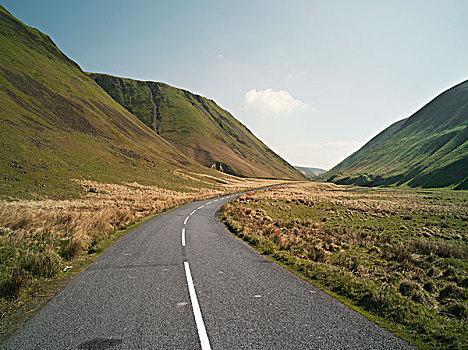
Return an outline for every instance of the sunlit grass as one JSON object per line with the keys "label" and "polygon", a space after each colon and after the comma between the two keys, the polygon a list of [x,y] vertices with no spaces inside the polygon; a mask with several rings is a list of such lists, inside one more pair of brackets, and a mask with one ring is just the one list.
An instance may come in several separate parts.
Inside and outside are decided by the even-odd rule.
{"label": "sunlit grass", "polygon": [[302,183],[244,195],[234,202],[225,206],[221,214],[222,219],[233,232],[254,246],[261,252],[284,264],[304,277],[370,315],[379,322],[422,348],[461,348],[466,345],[468,308],[467,300],[468,292],[468,193],[439,190],[368,189],[315,183]]}

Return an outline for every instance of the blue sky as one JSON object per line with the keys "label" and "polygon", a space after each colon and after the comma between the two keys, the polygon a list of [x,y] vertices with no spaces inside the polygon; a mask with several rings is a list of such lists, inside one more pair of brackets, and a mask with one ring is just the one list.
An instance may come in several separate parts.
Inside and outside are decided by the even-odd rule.
{"label": "blue sky", "polygon": [[292,164],[329,169],[393,122],[409,116],[441,92],[468,78],[468,1],[395,0],[389,1],[285,1],[281,0],[193,1],[106,0],[94,1],[40,1],[0,0],[1,4],[22,21],[47,33],[60,48],[86,71],[101,72],[144,80],[162,81],[211,98],[228,110],[268,145]]}

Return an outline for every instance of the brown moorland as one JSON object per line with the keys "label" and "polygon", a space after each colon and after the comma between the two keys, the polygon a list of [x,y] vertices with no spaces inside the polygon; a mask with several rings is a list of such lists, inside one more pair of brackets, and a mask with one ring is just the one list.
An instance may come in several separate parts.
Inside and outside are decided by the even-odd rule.
{"label": "brown moorland", "polygon": [[466,191],[400,189],[382,188],[373,189],[321,183],[296,183],[244,195],[225,205],[220,215],[230,230],[260,251],[341,300],[423,349],[466,349],[468,336],[467,320],[468,316],[468,195]]}

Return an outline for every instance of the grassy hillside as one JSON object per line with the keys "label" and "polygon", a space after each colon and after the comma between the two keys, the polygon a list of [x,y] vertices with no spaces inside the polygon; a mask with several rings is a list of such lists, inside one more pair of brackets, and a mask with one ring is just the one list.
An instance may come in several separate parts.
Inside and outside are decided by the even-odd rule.
{"label": "grassy hillside", "polygon": [[302,179],[301,174],[266,146],[228,112],[222,109],[213,101],[185,90],[175,88],[163,83],[139,81],[100,74],[89,74],[92,78],[118,102],[161,136],[175,146],[184,154],[207,167],[213,168],[229,174],[252,177]]}
{"label": "grassy hillside", "polygon": [[390,185],[401,185],[405,184],[414,187],[453,187],[459,189],[468,189],[468,80],[441,94],[409,118],[394,124],[373,139],[362,148],[331,170],[324,174],[326,179],[340,184],[355,184],[367,186]]}
{"label": "grassy hillside", "polygon": [[[203,173],[215,173],[200,166],[159,136],[114,100],[57,48],[48,36],[22,23],[0,6],[0,198],[35,198],[43,196],[60,197],[76,196],[80,189],[78,182],[69,179],[87,179],[104,182],[136,181],[143,184],[164,184],[165,188],[177,188],[181,186],[181,179],[173,174],[176,169],[183,168]],[[185,178],[183,187],[196,183]]]}

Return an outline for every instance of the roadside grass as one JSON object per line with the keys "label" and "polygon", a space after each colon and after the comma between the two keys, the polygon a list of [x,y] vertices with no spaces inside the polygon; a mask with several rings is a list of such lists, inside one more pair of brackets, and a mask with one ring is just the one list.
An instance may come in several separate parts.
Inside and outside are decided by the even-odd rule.
{"label": "roadside grass", "polygon": [[460,349],[468,347],[468,192],[440,190],[374,189],[319,183],[299,183],[243,195],[220,210],[220,218],[232,232],[266,255],[422,349]]}
{"label": "roadside grass", "polygon": [[149,186],[136,183],[108,184],[84,180],[74,182],[81,187],[82,197],[68,200],[32,200],[0,201],[0,342],[38,310],[44,303],[77,274],[88,265],[113,242],[135,225],[135,224],[189,202],[260,187],[270,186],[285,181],[253,179],[243,179],[224,175],[218,179],[202,174],[189,173],[181,170],[177,176],[187,184],[211,185],[215,180],[219,181],[215,188],[201,187],[187,187],[182,191],[167,190],[156,186]]}

